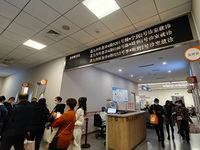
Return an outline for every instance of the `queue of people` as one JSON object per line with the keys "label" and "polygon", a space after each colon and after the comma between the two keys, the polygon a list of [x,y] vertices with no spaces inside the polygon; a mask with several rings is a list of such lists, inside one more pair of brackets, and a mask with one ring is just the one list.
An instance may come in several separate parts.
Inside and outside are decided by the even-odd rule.
{"label": "queue of people", "polygon": [[[161,141],[162,143],[162,147],[165,147],[164,143],[164,139],[163,124],[165,123],[168,136],[167,139],[170,140],[170,136],[173,140],[175,139],[174,135],[174,131],[175,121],[177,124],[178,128],[178,132],[181,136],[184,143],[185,141],[186,140],[189,144],[190,139],[189,134],[189,121],[192,125],[193,124],[192,120],[190,118],[187,110],[181,100],[176,101],[175,105],[173,105],[171,101],[167,100],[164,106],[159,105],[159,99],[155,98],[157,99],[154,99],[154,104],[149,108],[149,112],[150,114],[154,114],[155,113],[158,119],[158,123],[154,125],[156,132],[156,133],[158,137],[158,141]],[[170,135],[170,128],[171,130],[171,136]]]}
{"label": "queue of people", "polygon": [[[0,96],[0,125],[1,143],[0,150],[10,150],[11,147],[14,146],[15,150],[24,150],[24,141],[26,137],[30,140],[35,141],[35,150],[39,150],[41,141],[43,136],[46,124],[49,123],[52,128],[58,128],[58,131],[54,138],[57,140],[55,144],[53,139],[51,144],[50,142],[46,148],[52,150],[64,150],[68,149],[73,150],[81,150],[81,140],[82,132],[81,128],[84,124],[84,118],[86,114],[87,108],[87,98],[83,97],[79,98],[78,103],[78,108],[75,112],[74,108],[76,107],[77,103],[76,99],[70,98],[66,100],[66,106],[62,101],[62,97],[55,97],[55,103],[56,105],[52,111],[47,108],[46,99],[42,98],[37,101],[37,98],[32,98],[31,103],[28,100],[28,94],[20,94],[18,97],[19,103],[12,105],[14,101],[14,97],[9,98],[9,100],[5,102],[6,98],[4,96]],[[62,114],[58,119],[57,117],[57,113]],[[67,108],[67,112],[64,113],[65,106]]]}

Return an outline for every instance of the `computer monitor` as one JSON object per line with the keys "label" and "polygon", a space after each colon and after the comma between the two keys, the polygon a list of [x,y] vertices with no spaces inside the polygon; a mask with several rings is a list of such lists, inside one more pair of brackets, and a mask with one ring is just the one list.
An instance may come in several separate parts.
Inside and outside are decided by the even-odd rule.
{"label": "computer monitor", "polygon": [[108,108],[108,109],[107,113],[110,114],[115,114],[116,112],[116,108]]}

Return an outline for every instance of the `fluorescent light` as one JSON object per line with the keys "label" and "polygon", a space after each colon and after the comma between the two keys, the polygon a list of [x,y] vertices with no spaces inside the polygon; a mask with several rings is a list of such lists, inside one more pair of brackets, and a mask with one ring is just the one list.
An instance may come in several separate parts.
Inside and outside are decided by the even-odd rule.
{"label": "fluorescent light", "polygon": [[169,70],[168,73],[171,73],[171,70]]}
{"label": "fluorescent light", "polygon": [[139,81],[142,81],[142,79],[139,79]]}
{"label": "fluorescent light", "polygon": [[165,65],[168,63],[166,62],[161,63],[164,65]]}
{"label": "fluorescent light", "polygon": [[93,13],[100,19],[106,16],[119,9],[120,9],[120,8],[116,2],[114,1],[116,0],[84,0],[82,3]]}
{"label": "fluorescent light", "polygon": [[120,72],[123,70],[121,69],[117,70]]}
{"label": "fluorescent light", "polygon": [[40,50],[46,47],[46,45],[44,45],[35,41],[31,40],[29,40],[24,43],[22,44],[33,48]]}
{"label": "fluorescent light", "polygon": [[130,76],[133,77],[133,75]]}

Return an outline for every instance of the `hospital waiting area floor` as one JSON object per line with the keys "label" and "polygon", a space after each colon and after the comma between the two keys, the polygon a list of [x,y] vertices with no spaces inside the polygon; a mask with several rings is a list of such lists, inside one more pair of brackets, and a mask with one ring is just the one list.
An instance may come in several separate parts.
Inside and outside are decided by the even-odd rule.
{"label": "hospital waiting area floor", "polygon": [[[183,143],[183,142],[181,139],[179,134],[177,134],[177,127],[174,127],[175,131],[174,133],[175,137],[175,139],[174,141],[170,139],[169,141],[167,138],[167,133],[165,128],[164,127],[165,135],[165,139],[164,144],[165,142],[165,148],[162,148],[161,141],[160,143],[158,142],[156,133],[154,129],[155,128],[149,127],[151,128],[147,128],[147,135],[146,140],[145,140],[134,149],[135,150],[200,150],[200,133],[198,134],[190,134],[190,139],[191,137],[190,144],[186,143],[188,142]],[[99,137],[97,140],[94,135],[98,133],[93,133],[88,135],[88,143],[92,146],[89,148],[82,148],[82,150],[106,150],[106,148],[104,145],[105,140]],[[45,147],[45,143],[41,142],[41,145],[40,150],[46,150]],[[196,125],[197,123],[197,122],[196,118],[192,118],[193,121]],[[83,135],[82,142],[83,144],[84,142],[84,137]]]}

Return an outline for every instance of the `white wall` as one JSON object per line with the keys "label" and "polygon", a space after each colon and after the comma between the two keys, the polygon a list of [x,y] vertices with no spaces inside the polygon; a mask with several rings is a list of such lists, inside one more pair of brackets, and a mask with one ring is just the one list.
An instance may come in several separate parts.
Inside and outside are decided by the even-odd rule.
{"label": "white wall", "polygon": [[88,108],[88,111],[94,111],[101,110],[101,106],[106,106],[106,99],[110,98],[111,100],[112,98],[112,87],[114,87],[123,88],[128,90],[129,100],[131,99],[131,95],[130,97],[131,92],[137,93],[135,94],[138,95],[138,87],[136,83],[130,81],[112,74],[96,68],[94,67],[86,67],[88,68],[84,68],[71,71],[64,72],[62,85],[61,92],[61,96],[67,98],[68,98],[72,97],[77,99],[82,96],[84,96],[88,98],[87,104]]}
{"label": "white wall", "polygon": [[200,38],[200,7],[199,9],[200,4],[200,0],[192,0],[192,11],[193,19],[194,19],[198,34],[199,40]]}
{"label": "white wall", "polygon": [[18,72],[18,73],[12,75],[5,78],[4,81],[2,90],[1,94],[5,95],[7,98],[13,96],[15,96],[17,92],[20,92],[21,90],[22,83],[26,82],[30,83],[30,90],[28,91],[32,92],[34,91],[35,85],[38,82],[42,79],[47,79],[48,81],[44,97],[47,99],[47,104],[50,110],[53,109],[54,105],[54,99],[55,97],[60,95],[61,84],[62,80],[63,72],[64,68],[65,58],[61,58],[50,62],[33,68]]}
{"label": "white wall", "polygon": [[[143,90],[139,90],[139,95],[142,96],[140,95],[145,95],[146,97],[150,97],[151,102],[153,99],[157,98],[161,101],[159,103],[162,105],[164,105],[167,99],[168,100],[172,100],[171,96],[184,96],[185,104],[187,106],[195,105],[194,104],[192,94],[187,93],[187,89],[171,89],[167,90],[152,90],[152,92],[145,91]],[[179,95],[175,95],[175,93],[179,93]]]}
{"label": "white wall", "polygon": [[3,95],[1,93],[3,85],[4,78],[0,77],[0,95]]}

